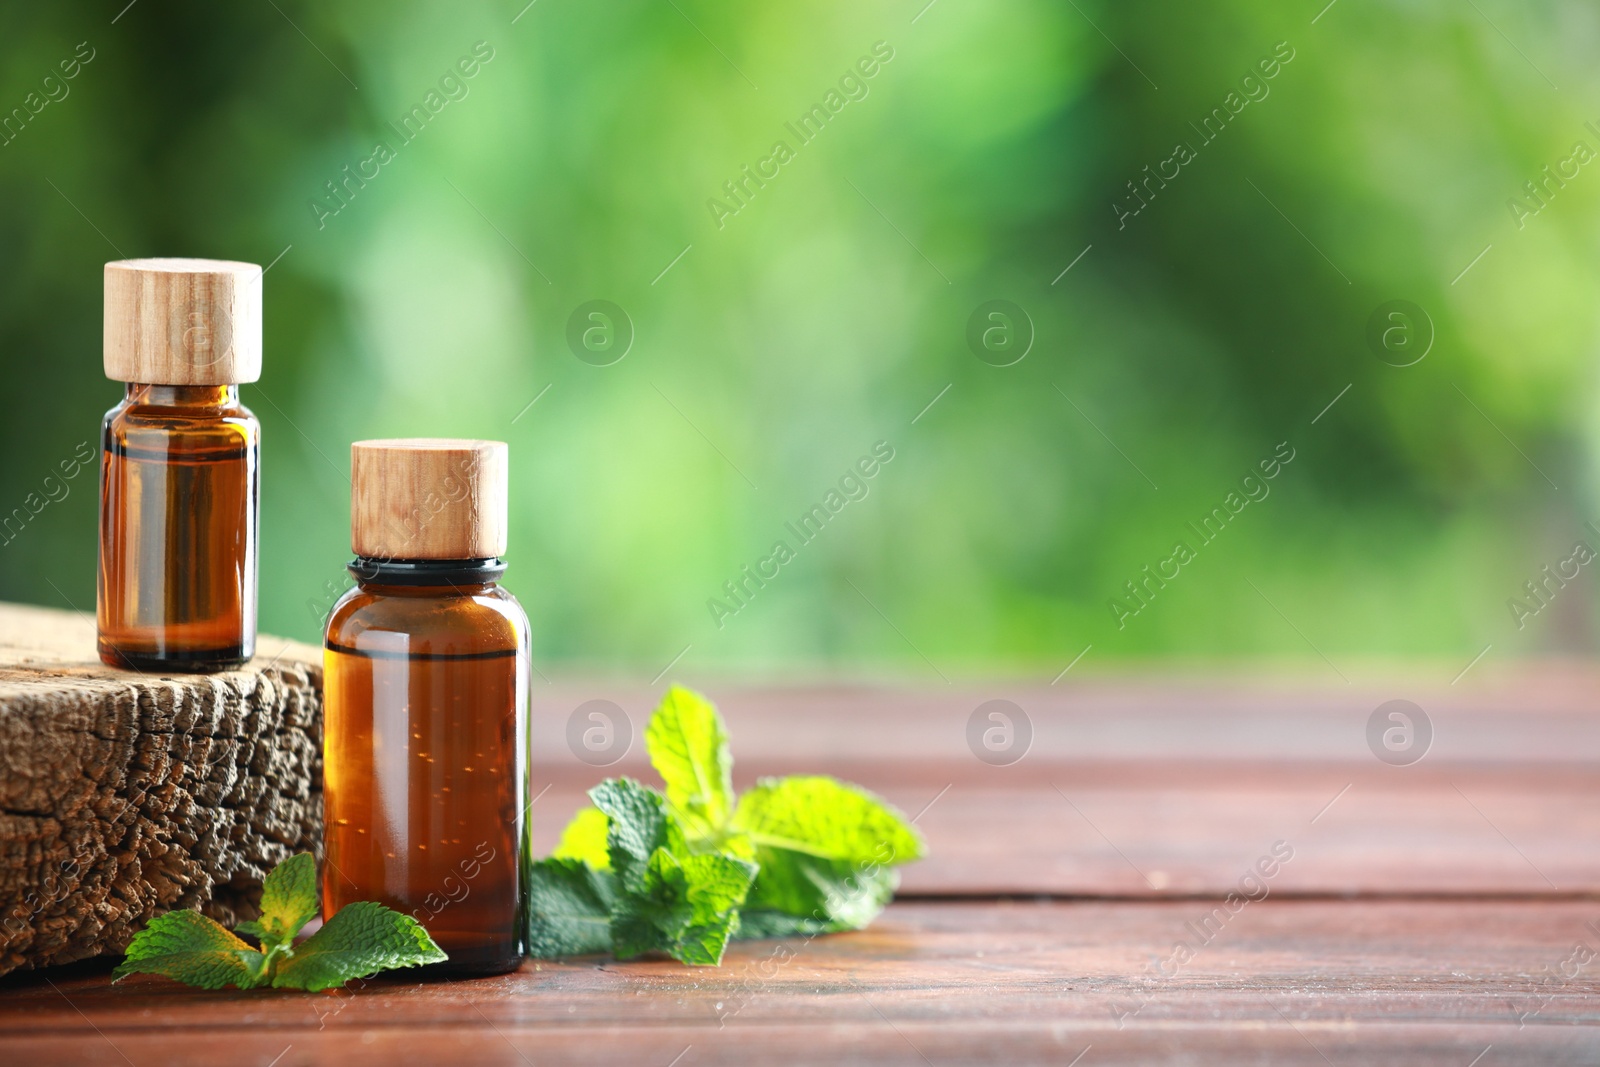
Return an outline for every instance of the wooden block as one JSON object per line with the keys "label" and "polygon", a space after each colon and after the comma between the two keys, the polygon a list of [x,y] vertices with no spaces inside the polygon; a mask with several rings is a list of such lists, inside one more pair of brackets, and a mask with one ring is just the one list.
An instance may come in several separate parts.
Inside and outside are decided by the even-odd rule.
{"label": "wooden block", "polygon": [[0,604],[0,973],[64,963],[123,950],[132,935],[159,911],[196,907],[227,925],[256,916],[262,877],[295,851],[321,851],[321,653],[302,644],[261,636],[256,658],[240,670],[210,675],[140,675],[104,667],[95,654],[93,617],[55,610]]}

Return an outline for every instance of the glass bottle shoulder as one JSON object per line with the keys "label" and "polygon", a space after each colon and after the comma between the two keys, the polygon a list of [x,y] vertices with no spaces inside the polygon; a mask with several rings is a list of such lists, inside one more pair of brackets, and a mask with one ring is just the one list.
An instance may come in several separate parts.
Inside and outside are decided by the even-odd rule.
{"label": "glass bottle shoulder", "polygon": [[119,452],[192,455],[196,458],[224,458],[259,447],[260,425],[256,416],[238,400],[236,389],[228,387],[131,386],[122,400],[105,414],[102,426],[104,447]]}
{"label": "glass bottle shoulder", "polygon": [[514,596],[498,585],[453,587],[360,585],[348,590],[333,607],[325,632],[325,644],[361,652],[403,652],[442,655],[465,655],[508,652],[527,647],[529,620]]}

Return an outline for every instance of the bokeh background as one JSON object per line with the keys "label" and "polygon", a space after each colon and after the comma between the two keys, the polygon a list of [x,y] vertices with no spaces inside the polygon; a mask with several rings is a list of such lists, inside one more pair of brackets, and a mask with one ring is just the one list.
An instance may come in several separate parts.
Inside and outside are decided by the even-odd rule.
{"label": "bokeh background", "polygon": [[[1596,640],[1592,566],[1519,620],[1508,602],[1593,532],[1600,164],[1577,160],[1578,142],[1600,153],[1600,8],[1574,0],[1522,6],[1505,0],[1225,0],[1197,5],[1024,0],[731,5],[687,0],[211,4],[113,0],[81,4],[7,3],[0,15],[0,110],[25,109],[0,148],[0,509],[14,516],[0,551],[0,598],[93,610],[96,496],[92,468],[59,490],[44,483],[120,396],[100,369],[101,265],[109,259],[168,254],[266,263],[266,371],[242,396],[264,422],[261,629],[310,640],[346,579],[348,442],[371,436],[460,435],[509,440],[513,467],[509,585],[535,619],[535,660],[541,667],[653,676],[681,653],[679,672],[1054,676],[1092,645],[1079,670],[1122,661],[1302,660],[1313,671],[1386,656],[1435,660],[1451,673],[1489,644],[1497,657],[1591,650]],[[881,440],[895,457],[804,547],[785,531]],[[1283,441],[1295,457],[1210,545],[1188,531]],[[797,550],[776,578],[718,627],[707,602],[783,538]],[[786,129],[876,48],[893,52],[809,144]],[[624,309],[627,352],[574,352],[568,319],[593,299]],[[492,53],[408,144],[392,128],[474,47]],[[1022,309],[1026,355],[968,344],[969,320],[993,299]],[[1197,556],[1122,626],[1110,602],[1184,539]],[[731,217],[707,206],[782,139],[795,155]],[[1134,215],[1130,190],[1182,140],[1196,155]],[[382,140],[396,155],[341,205],[326,190]],[[1373,313],[1399,299],[1422,310],[1379,324],[1396,331],[1369,342]],[[1233,93],[1238,112],[1210,143],[1197,127]],[[1244,81],[1273,53],[1293,53],[1270,80]],[[70,81],[44,82],[73,56],[93,55]]]}

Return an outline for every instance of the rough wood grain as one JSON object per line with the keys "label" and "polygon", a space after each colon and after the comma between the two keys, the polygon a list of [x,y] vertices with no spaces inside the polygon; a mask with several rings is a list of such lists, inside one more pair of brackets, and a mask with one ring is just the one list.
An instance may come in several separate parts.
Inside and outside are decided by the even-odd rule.
{"label": "rough wood grain", "polygon": [[316,650],[263,636],[258,658],[240,670],[212,675],[142,675],[107,669],[95,656],[92,618],[72,613],[0,604],[0,973],[73,961],[122,949],[141,924],[155,912],[196,906],[225,923],[254,916],[264,873],[293,852],[319,849],[321,833],[321,733],[320,658]]}
{"label": "rough wood grain", "polygon": [[[1600,901],[1281,901],[1270,897],[1246,906],[1202,939],[1210,902],[896,902],[869,931],[817,938],[735,943],[722,968],[686,968],[670,961],[529,963],[512,975],[464,982],[419,984],[397,974],[339,994],[197,992],[142,976],[112,987],[103,975],[8,983],[0,997],[0,1043],[30,1063],[311,1064],[678,1064],[953,1064],[982,1062],[1067,1064],[1092,1045],[1077,1067],[1119,1064],[1228,1064],[1468,1066],[1493,1045],[1477,1065],[1595,1063],[1600,1051]],[[1163,968],[1180,940],[1193,947],[1192,958]]]}

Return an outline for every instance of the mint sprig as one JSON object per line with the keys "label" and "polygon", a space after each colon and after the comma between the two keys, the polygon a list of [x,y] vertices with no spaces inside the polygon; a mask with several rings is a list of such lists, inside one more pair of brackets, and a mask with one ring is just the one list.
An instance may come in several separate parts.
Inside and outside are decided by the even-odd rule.
{"label": "mint sprig", "polygon": [[530,882],[529,952],[547,958],[611,950],[620,960],[660,952],[691,964],[717,964],[738,923],[737,906],[744,901],[756,872],[755,864],[728,853],[692,851],[677,817],[662,793],[628,779],[609,779],[589,791],[596,807],[582,811],[569,827],[556,856],[533,865]]}
{"label": "mint sprig", "polygon": [[782,779],[764,779],[741,797],[731,823],[751,840],[762,873],[745,905],[752,936],[777,936],[792,933],[819,933],[862,928],[890,901],[899,879],[892,867],[922,857],[925,845],[913,827],[899,814],[866,790],[823,776],[793,776]]}
{"label": "mint sprig", "polygon": [[610,951],[622,960],[657,952],[697,966],[719,964],[729,938],[807,935],[863,928],[888,904],[898,883],[897,866],[925,855],[923,838],[896,809],[866,790],[821,775],[764,779],[742,796],[734,795],[727,730],[712,704],[697,693],[673,686],[645,729],[646,746],[665,787],[661,792],[627,779],[607,780],[589,792],[595,806],[581,810],[567,826],[553,855],[531,866],[529,941],[531,955],[550,958]]}
{"label": "mint sprig", "polygon": [[296,946],[293,939],[317,911],[316,863],[310,854],[298,854],[281,863],[264,879],[260,919],[240,923],[237,930],[258,938],[260,949],[254,948],[210,918],[193,911],[175,911],[156,916],[131,940],[124,962],[114,970],[114,982],[134,973],[157,974],[205,989],[274,987],[319,991],[386,970],[444,961],[447,957],[415,919],[373,902],[355,902],[339,910],[312,936]]}

